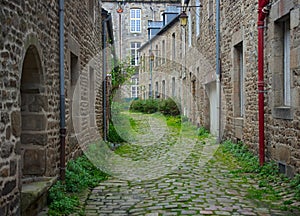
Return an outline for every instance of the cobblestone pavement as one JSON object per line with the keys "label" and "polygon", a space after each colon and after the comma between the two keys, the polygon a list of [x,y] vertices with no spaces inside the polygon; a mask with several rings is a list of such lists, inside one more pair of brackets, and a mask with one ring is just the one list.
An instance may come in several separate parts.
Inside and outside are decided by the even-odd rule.
{"label": "cobblestone pavement", "polygon": [[[86,201],[85,215],[90,216],[99,215],[103,216],[107,215],[111,216],[130,215],[145,215],[149,216],[168,215],[259,215],[263,216],[272,215],[294,215],[290,213],[276,210],[279,204],[271,201],[265,202],[260,202],[247,198],[248,190],[251,187],[258,187],[255,178],[238,177],[231,173],[232,164],[226,156],[221,151],[217,151],[211,159],[206,163],[201,163],[201,158],[205,157],[203,150],[206,145],[214,146],[213,140],[209,139],[204,142],[187,142],[184,140],[186,147],[191,149],[186,159],[177,166],[162,176],[150,179],[129,179],[111,177],[109,180],[101,183],[98,187],[94,188]],[[155,158],[154,155],[161,157],[167,153],[163,149],[168,146],[162,144],[163,148],[157,148],[157,136],[152,136],[154,140],[152,145],[146,145],[147,151],[140,150],[142,153],[136,155],[136,161],[142,160],[141,155]],[[159,142],[168,144],[175,137],[173,132],[168,130],[165,125],[163,130],[156,130],[156,132],[163,131],[166,133],[160,137]],[[130,168],[122,175],[130,174]],[[151,142],[149,135],[146,142]],[[160,150],[165,153],[159,155]],[[155,126],[162,125],[166,124],[158,124]],[[137,141],[134,145],[138,145]],[[149,150],[153,147],[153,151]]]}

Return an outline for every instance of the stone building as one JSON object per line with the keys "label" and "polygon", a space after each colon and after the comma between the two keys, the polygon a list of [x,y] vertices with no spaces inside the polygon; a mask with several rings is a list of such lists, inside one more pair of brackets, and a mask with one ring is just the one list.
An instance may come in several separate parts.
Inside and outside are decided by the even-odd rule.
{"label": "stone building", "polygon": [[[257,1],[221,1],[220,47],[221,85],[220,97],[217,91],[216,60],[216,0],[191,0],[189,6],[195,6],[201,3],[202,7],[190,7],[187,11],[188,23],[185,28],[179,26],[179,21],[173,22],[171,26],[165,26],[158,35],[152,39],[151,44],[144,44],[140,50],[145,57],[145,67],[141,67],[140,72],[144,77],[142,82],[147,93],[150,83],[150,69],[149,50],[159,48],[164,54],[155,54],[155,58],[152,63],[153,81],[153,90],[169,96],[173,96],[172,89],[180,93],[176,96],[181,97],[183,112],[191,121],[198,125],[207,127],[215,136],[220,133],[222,140],[242,141],[258,154],[258,86],[258,41],[257,18]],[[264,97],[264,126],[266,158],[277,162],[282,172],[290,176],[300,172],[300,137],[299,116],[300,112],[299,77],[300,62],[299,23],[299,0],[277,0],[272,2],[269,14],[265,22],[264,54],[264,84],[265,88]],[[168,61],[181,64],[175,71],[169,65]],[[189,96],[182,92],[182,88],[189,92]],[[160,79],[155,76],[157,72],[162,75]],[[178,54],[177,59],[173,60],[173,56]],[[218,111],[221,117],[217,118]],[[221,110],[218,110],[218,102]],[[176,75],[165,75],[172,73]],[[174,55],[172,50],[176,51]]]}
{"label": "stone building", "polygon": [[[113,20],[114,38],[117,58],[121,61],[128,62],[133,66],[138,67],[140,58],[138,54],[138,50],[142,44],[148,41],[148,29],[149,21],[162,22],[162,16],[167,6],[173,5],[180,5],[180,0],[148,0],[142,1],[134,0],[126,1],[103,0],[103,8],[104,8],[111,13]],[[123,93],[124,93],[124,97],[135,98],[138,96],[139,92],[138,86],[139,80],[137,74],[131,78],[132,85],[124,86]]]}
{"label": "stone building", "polygon": [[[64,165],[61,155],[66,157],[66,161],[79,155],[89,142],[99,138],[103,123],[102,106],[102,65],[101,28],[101,3],[95,0],[75,1],[66,1],[64,5],[64,45],[63,49],[64,53],[64,77],[60,77],[60,47],[59,38],[60,33],[59,14],[59,1],[11,1],[5,0],[0,3],[1,7],[0,12],[1,25],[0,52],[1,61],[0,68],[0,193],[0,215],[35,215],[45,200],[45,196],[42,195],[57,178]],[[67,135],[65,145],[66,154],[64,155],[61,147],[60,130],[63,121],[60,112],[65,118]],[[65,115],[61,112],[60,99],[65,99]],[[60,78],[65,87],[60,94]],[[36,188],[38,184],[44,189]],[[36,202],[37,206],[31,204]]]}

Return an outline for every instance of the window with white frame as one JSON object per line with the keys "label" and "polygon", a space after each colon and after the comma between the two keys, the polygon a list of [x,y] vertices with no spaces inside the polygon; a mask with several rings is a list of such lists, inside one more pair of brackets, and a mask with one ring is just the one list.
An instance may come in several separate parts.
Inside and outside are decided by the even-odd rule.
{"label": "window with white frame", "polygon": [[131,65],[136,66],[138,65],[138,49],[140,48],[141,44],[140,42],[131,42],[130,51],[131,49]]}
{"label": "window with white frame", "polygon": [[132,78],[131,81],[132,81],[131,85],[132,83],[131,88],[131,98],[137,98],[139,93],[138,80],[138,78]]}
{"label": "window with white frame", "polygon": [[199,36],[200,34],[200,0],[196,0],[195,3],[196,9],[195,13],[196,19],[196,36]]}
{"label": "window with white frame", "polygon": [[141,9],[130,9],[130,32],[135,33],[140,33],[141,31]]}

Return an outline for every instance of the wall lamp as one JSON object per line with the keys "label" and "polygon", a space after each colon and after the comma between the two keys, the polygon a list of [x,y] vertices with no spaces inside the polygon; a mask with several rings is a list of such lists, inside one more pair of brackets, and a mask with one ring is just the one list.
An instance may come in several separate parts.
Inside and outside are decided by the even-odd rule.
{"label": "wall lamp", "polygon": [[153,61],[154,61],[154,57],[155,57],[153,52],[151,50],[150,56],[150,60]]}
{"label": "wall lamp", "polygon": [[188,17],[186,13],[184,12],[186,11],[182,11],[179,17],[180,22],[181,26],[185,27],[187,25]]}

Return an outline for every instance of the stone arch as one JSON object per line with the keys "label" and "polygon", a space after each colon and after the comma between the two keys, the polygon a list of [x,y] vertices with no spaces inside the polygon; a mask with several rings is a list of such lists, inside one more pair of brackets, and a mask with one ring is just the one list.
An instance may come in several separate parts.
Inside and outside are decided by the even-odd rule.
{"label": "stone arch", "polygon": [[46,150],[48,138],[47,133],[47,127],[48,123],[47,119],[48,103],[45,87],[43,71],[42,65],[37,46],[33,45],[29,45],[25,54],[22,66],[22,72],[20,89],[21,95],[21,118],[22,122],[21,133],[21,145],[22,155],[21,159],[22,169],[22,177],[43,176],[46,170]]}

